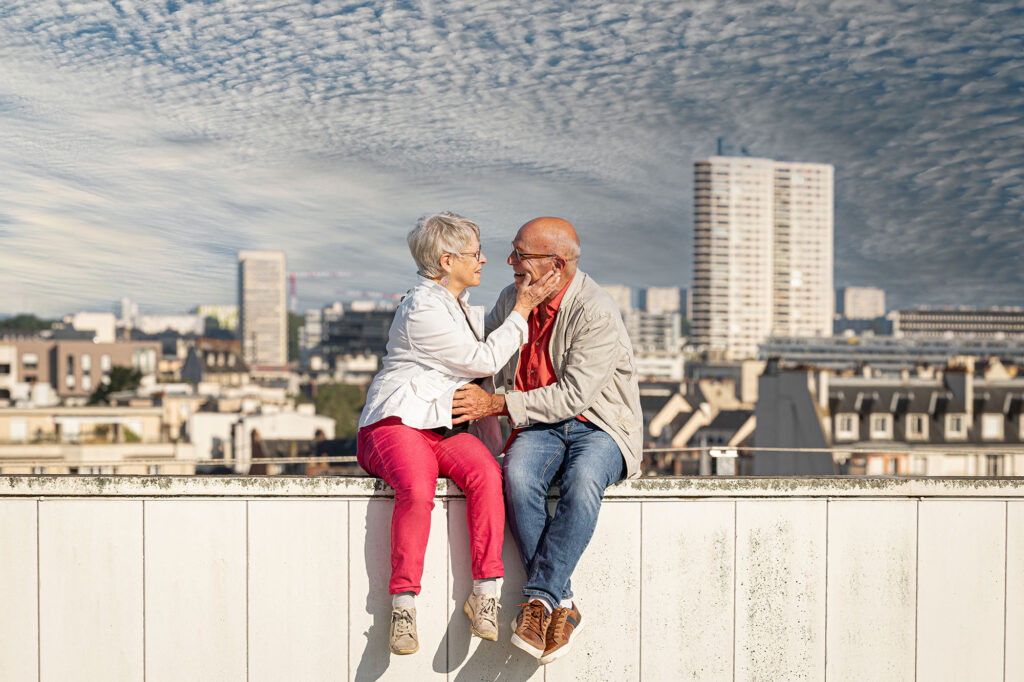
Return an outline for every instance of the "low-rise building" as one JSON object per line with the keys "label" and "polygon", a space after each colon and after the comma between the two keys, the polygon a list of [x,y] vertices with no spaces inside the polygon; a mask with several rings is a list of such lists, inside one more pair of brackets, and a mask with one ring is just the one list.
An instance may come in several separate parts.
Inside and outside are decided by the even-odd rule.
{"label": "low-rise building", "polygon": [[240,341],[199,338],[188,350],[180,372],[182,381],[190,384],[213,383],[225,386],[244,386],[250,382],[249,368],[242,357]]}
{"label": "low-rise building", "polygon": [[771,365],[762,377],[757,419],[767,427],[757,429],[756,448],[778,448],[777,452],[757,451],[755,473],[779,474],[843,473],[877,475],[962,476],[1003,476],[1024,474],[1024,377],[1013,376],[998,362],[987,363],[978,375],[973,360],[968,358],[926,377],[891,377],[834,376],[827,371],[784,369]]}
{"label": "low-rise building", "polygon": [[893,325],[893,334],[897,336],[914,336],[947,338],[958,337],[970,337],[1019,338],[1024,336],[1024,308],[1014,307],[981,309],[962,308],[902,310],[893,311],[889,316]]}
{"label": "low-rise building", "polygon": [[82,473],[87,474],[191,474],[195,472],[191,445],[185,442],[173,443],[167,441],[163,407],[58,407],[8,408],[0,409],[0,472],[7,474],[47,473],[52,474]]}
{"label": "low-rise building", "polygon": [[954,357],[972,357],[979,361],[994,357],[1007,366],[1024,366],[1024,343],[1021,339],[965,337],[942,338],[938,337],[893,337],[866,335],[863,336],[808,338],[782,337],[771,338],[759,346],[759,356],[762,361],[774,360],[781,367],[812,367],[836,372],[851,371],[861,372],[867,366],[873,374],[900,374],[905,371],[914,372],[924,366],[943,367]]}
{"label": "low-rise building", "polygon": [[33,385],[38,383],[50,385],[59,399],[66,401],[84,401],[103,383],[109,380],[110,371],[116,366],[130,367],[139,371],[145,380],[154,380],[160,355],[160,344],[155,342],[125,342],[101,343],[85,340],[63,340],[35,336],[9,338],[4,345],[14,346],[17,357],[13,371],[18,377],[17,381],[29,385],[26,393],[31,394]]}

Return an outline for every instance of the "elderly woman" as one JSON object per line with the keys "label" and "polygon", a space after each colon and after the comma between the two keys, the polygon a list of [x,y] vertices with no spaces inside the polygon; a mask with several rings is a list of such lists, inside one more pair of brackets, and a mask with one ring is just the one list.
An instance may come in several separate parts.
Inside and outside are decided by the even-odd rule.
{"label": "elderly woman", "polygon": [[399,306],[390,330],[384,365],[370,386],[359,424],[358,462],[368,473],[386,480],[396,492],[391,528],[391,576],[388,591],[393,595],[389,647],[395,654],[411,654],[418,650],[414,600],[419,591],[438,474],[452,479],[466,494],[472,570],[474,585],[464,607],[472,634],[488,640],[497,640],[497,579],[504,575],[501,554],[504,530],[504,510],[500,469],[494,457],[502,447],[495,417],[472,424],[469,432],[452,433],[452,401],[455,390],[475,378],[491,378],[527,340],[527,318],[531,310],[555,291],[558,280],[554,276],[521,284],[513,313],[484,340],[483,308],[469,308],[467,288],[479,285],[485,259],[479,245],[479,227],[473,222],[451,212],[422,217],[407,237],[421,280]]}

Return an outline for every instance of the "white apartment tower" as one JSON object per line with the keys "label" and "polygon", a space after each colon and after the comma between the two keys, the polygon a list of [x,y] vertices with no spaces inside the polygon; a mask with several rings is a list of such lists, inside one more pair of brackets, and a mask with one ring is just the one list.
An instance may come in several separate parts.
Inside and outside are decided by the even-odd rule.
{"label": "white apartment tower", "polygon": [[833,309],[833,166],[826,164],[781,162],[762,158],[716,156],[695,163],[694,274],[692,294],[692,333],[696,344],[729,360],[756,356],[758,344],[770,336],[831,336]]}
{"label": "white apartment tower", "polygon": [[245,361],[250,364],[283,365],[287,363],[286,259],[284,252],[268,251],[241,251],[238,255],[239,334]]}

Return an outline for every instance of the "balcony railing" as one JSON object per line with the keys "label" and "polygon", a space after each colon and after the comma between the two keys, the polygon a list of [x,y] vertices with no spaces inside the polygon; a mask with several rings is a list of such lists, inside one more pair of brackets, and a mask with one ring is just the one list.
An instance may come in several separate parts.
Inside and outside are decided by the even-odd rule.
{"label": "balcony railing", "polygon": [[0,476],[0,582],[4,587],[4,618],[0,620],[0,680],[372,680],[376,679],[771,680],[971,681],[1024,679],[1024,496],[1024,479],[798,478],[714,478],[644,479],[609,488],[595,535],[573,577],[585,624],[571,654],[543,669],[508,643],[509,627],[524,577],[513,543],[505,538],[500,641],[493,643],[470,639],[461,606],[471,584],[464,498],[451,483],[440,481],[418,612],[421,649],[415,656],[395,657],[387,652],[390,489],[370,478]]}

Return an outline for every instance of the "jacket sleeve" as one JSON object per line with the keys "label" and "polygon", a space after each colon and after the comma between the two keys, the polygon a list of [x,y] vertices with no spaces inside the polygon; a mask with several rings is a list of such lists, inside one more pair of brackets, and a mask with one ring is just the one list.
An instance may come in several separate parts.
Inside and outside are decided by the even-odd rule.
{"label": "jacket sleeve", "polygon": [[517,312],[510,313],[501,325],[487,335],[486,341],[477,341],[468,334],[462,333],[460,321],[453,320],[449,312],[439,305],[424,305],[410,312],[406,329],[410,346],[419,354],[423,356],[426,363],[448,374],[470,378],[493,376],[525,342],[527,334],[526,320]]}
{"label": "jacket sleeve", "polygon": [[602,311],[586,321],[581,330],[573,335],[570,341],[562,378],[557,382],[548,386],[528,391],[514,391],[506,393],[505,400],[513,427],[520,428],[536,423],[549,423],[572,418],[579,415],[590,406],[611,381],[618,365],[619,356],[624,350],[621,345],[612,312]]}

